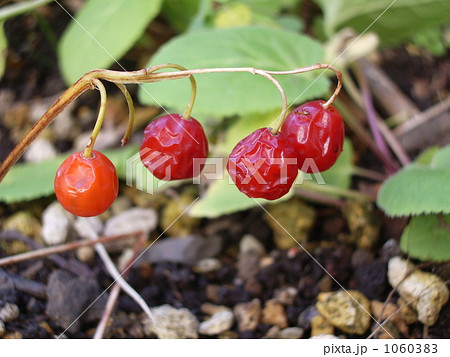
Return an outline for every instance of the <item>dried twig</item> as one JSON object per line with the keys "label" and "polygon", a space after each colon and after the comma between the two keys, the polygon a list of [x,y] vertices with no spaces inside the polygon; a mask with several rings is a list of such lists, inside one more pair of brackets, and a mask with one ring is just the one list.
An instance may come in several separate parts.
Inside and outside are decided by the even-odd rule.
{"label": "dried twig", "polygon": [[[46,256],[73,250],[83,246],[89,246],[94,245],[98,243],[106,243],[115,241],[134,236],[138,236],[142,232],[139,231],[131,233],[113,236],[108,236],[100,237],[96,240],[84,240],[73,242],[51,247],[41,248],[37,250],[16,255],[7,257],[0,259],[0,266],[4,266],[14,264],[25,261],[33,259],[41,258]],[[0,238],[3,236],[0,234]]]}

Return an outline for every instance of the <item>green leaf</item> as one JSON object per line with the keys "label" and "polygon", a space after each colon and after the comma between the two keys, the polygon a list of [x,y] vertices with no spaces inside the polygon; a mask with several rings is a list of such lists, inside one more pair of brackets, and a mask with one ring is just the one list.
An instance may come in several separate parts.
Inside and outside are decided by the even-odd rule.
{"label": "green leaf", "polygon": [[419,166],[415,164],[411,164],[394,175],[384,182],[378,194],[377,201],[378,206],[391,216],[404,216],[434,213],[450,213],[450,170],[446,169],[433,169],[429,167]]}
{"label": "green leaf", "polygon": [[[62,162],[67,158],[68,154],[62,154],[51,160],[38,163],[20,163],[15,165],[9,172],[0,184],[0,201],[11,203],[35,199],[53,194],[55,190],[53,186],[55,174]],[[136,145],[130,145],[124,148],[108,150],[103,152],[113,163],[116,167],[119,178],[126,179],[126,161],[138,151],[139,147]]]}
{"label": "green leaf", "polygon": [[[353,155],[353,147],[351,141],[345,138],[343,151],[334,165],[328,170],[315,175],[316,174],[306,174],[300,171],[295,185],[301,185],[307,182],[307,189],[313,189],[317,191],[322,191],[322,187],[326,189],[327,194],[334,196],[331,192],[333,187],[341,189],[349,189],[351,182],[351,178],[354,166],[352,161]],[[319,182],[324,182],[324,185]]]}
{"label": "green leaf", "polygon": [[8,45],[7,39],[5,35],[4,28],[4,22],[0,20],[0,78],[3,76],[5,68],[7,51]]}
{"label": "green leaf", "polygon": [[415,33],[425,28],[442,24],[448,22],[450,10],[450,2],[447,0],[399,0],[395,1],[389,0],[314,0],[321,8],[324,14],[324,21],[325,31],[329,37],[339,29],[346,27],[351,27],[360,33],[366,30],[372,31],[377,33],[384,44],[389,45],[395,44]]}
{"label": "green leaf", "polygon": [[119,60],[141,35],[148,24],[159,12],[162,0],[134,0],[130,6],[130,0],[117,0],[113,1],[101,0],[88,0],[63,34],[58,50],[59,62],[63,76],[68,84],[73,83],[85,73],[91,70],[110,67],[111,64]]}
{"label": "green leaf", "polygon": [[185,31],[188,27],[191,21],[197,13],[201,0],[165,0],[162,7],[162,13],[164,17],[168,20],[173,28],[179,33]]}
{"label": "green leaf", "polygon": [[417,158],[415,163],[410,164],[385,181],[378,192],[377,202],[378,206],[391,216],[402,216],[417,215],[433,213],[450,213],[450,145],[440,149],[433,147],[426,150]]}
{"label": "green leaf", "polygon": [[239,191],[236,186],[227,173],[224,173],[224,177],[213,182],[208,188],[206,192],[190,209],[189,214],[194,217],[211,218],[215,218],[224,215],[252,208],[264,204],[284,201],[292,197],[292,191],[278,200],[270,201],[263,199],[255,199],[247,197],[247,196]]}
{"label": "green leaf", "polygon": [[[190,215],[197,217],[201,217],[212,218],[252,208],[260,205],[285,201],[293,196],[293,188],[288,194],[277,200],[269,201],[262,199],[253,199],[240,192],[230,178],[226,172],[224,177],[213,182],[208,188],[204,196],[193,205],[190,211]],[[352,155],[352,149],[351,142],[346,139],[344,146],[344,151],[339,158],[333,168],[322,174],[325,181],[326,185],[320,185],[311,182],[305,183],[305,189],[311,189],[321,191],[321,187],[326,186],[328,190],[333,191],[333,187],[338,188],[347,189],[350,184],[352,168],[353,168],[351,161]],[[258,122],[258,116],[249,116],[245,121],[241,119],[238,123],[246,123],[241,128],[248,130],[247,124],[249,127]],[[315,180],[314,175],[310,179]],[[326,193],[334,196],[333,193]],[[239,127],[237,123],[235,127]],[[259,124],[256,128],[260,128]],[[252,127],[251,131],[255,130]]]}
{"label": "green leaf", "polygon": [[403,251],[413,257],[425,261],[434,261],[438,262],[450,260],[450,215],[441,216],[429,215],[420,215],[422,216],[413,217],[408,225],[404,230],[401,239],[400,246]]}
{"label": "green leaf", "polygon": [[[163,63],[177,63],[188,68],[235,67],[254,67],[269,70],[288,70],[320,62],[323,56],[323,51],[320,44],[309,37],[295,33],[277,29],[254,27],[241,27],[235,28],[206,30],[186,34],[176,37],[161,47],[151,59],[148,65]],[[197,97],[192,116],[203,123],[210,117],[220,117],[234,115],[245,115],[253,113],[265,113],[281,107],[280,94],[274,85],[265,78],[247,73],[215,73],[211,74],[200,74],[196,76],[198,86]],[[146,84],[139,89],[139,99],[146,104],[155,104],[155,101],[170,110],[182,112],[187,103],[190,93],[189,81],[185,79],[180,81],[168,81]],[[320,72],[298,75],[276,76],[287,93],[288,103],[302,102],[309,98],[325,95],[329,82],[324,78],[313,81],[323,73]]]}
{"label": "green leaf", "polygon": [[277,119],[280,114],[281,108],[270,112],[261,114],[257,113],[257,114],[254,113],[240,117],[227,129],[225,135],[225,139],[217,145],[216,150],[223,155],[227,155],[231,152],[238,142],[256,130],[260,128],[269,126]]}
{"label": "green leaf", "polygon": [[442,169],[450,171],[450,145],[448,145],[435,153],[431,161],[430,166],[435,169]]}

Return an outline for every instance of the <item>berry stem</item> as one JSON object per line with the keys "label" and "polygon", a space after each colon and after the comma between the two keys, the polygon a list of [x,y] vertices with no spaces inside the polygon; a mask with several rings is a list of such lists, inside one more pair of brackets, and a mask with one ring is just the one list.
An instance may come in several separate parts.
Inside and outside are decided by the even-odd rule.
{"label": "berry stem", "polygon": [[[191,96],[189,101],[182,115],[182,116],[185,120],[189,120],[195,102],[197,90],[197,87],[195,79],[192,74],[191,75],[185,76],[189,78],[191,85]],[[186,68],[180,65],[175,64],[171,63],[166,63],[168,64],[163,64],[150,67],[147,72],[150,74],[161,69],[168,68],[172,68],[176,69],[180,71],[188,71]]]}
{"label": "berry stem", "polygon": [[107,96],[105,87],[99,79],[94,78],[92,81],[92,84],[95,85],[100,92],[100,106],[97,119],[88,144],[85,149],[83,153],[83,157],[88,158],[92,158],[92,153],[95,142],[100,131],[102,126],[105,114],[106,108],[106,104]]}
{"label": "berry stem", "polygon": [[[174,64],[165,64],[130,72],[122,72],[110,70],[94,70],[85,74],[64,93],[49,109],[17,145],[0,166],[0,183],[10,169],[34,140],[56,117],[67,105],[87,90],[91,88],[93,83],[103,93],[96,81],[105,80],[119,85],[157,82],[165,80],[172,80],[184,78],[189,78],[191,82],[191,98],[183,114],[183,118],[188,119],[192,110],[196,94],[196,83],[192,75],[208,73],[221,73],[244,72],[261,75],[268,79],[275,84],[282,97],[283,109],[275,125],[271,130],[273,134],[277,133],[283,124],[287,109],[287,102],[285,93],[279,82],[271,75],[279,75],[298,74],[320,69],[330,69],[336,74],[338,82],[334,92],[327,102],[322,105],[326,110],[334,101],[342,86],[342,73],[331,65],[319,63],[314,65],[295,69],[290,71],[268,71],[251,67],[223,68],[208,68],[188,70],[181,66]],[[122,144],[126,141],[133,125],[132,118],[134,109],[130,109],[130,120]],[[177,72],[167,72],[153,73],[163,68],[174,68],[180,70]],[[129,108],[133,107],[132,103],[124,92]],[[93,133],[93,140],[89,143],[92,147],[98,133]],[[89,144],[84,153],[90,156]],[[98,118],[96,125],[101,123]]]}
{"label": "berry stem", "polygon": [[121,141],[121,146],[125,146],[127,143],[131,134],[134,125],[135,117],[135,110],[132,98],[125,85],[118,83],[116,83],[117,86],[121,91],[124,95],[128,106],[129,112],[129,118],[127,128],[123,137]]}

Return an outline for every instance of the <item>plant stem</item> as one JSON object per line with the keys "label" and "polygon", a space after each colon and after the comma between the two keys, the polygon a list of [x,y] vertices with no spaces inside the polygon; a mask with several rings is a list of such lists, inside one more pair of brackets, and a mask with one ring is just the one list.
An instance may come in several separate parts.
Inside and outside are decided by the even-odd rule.
{"label": "plant stem", "polygon": [[100,106],[97,119],[88,144],[85,149],[83,153],[83,158],[91,158],[93,157],[92,153],[94,145],[102,126],[104,119],[106,108],[106,104],[107,96],[105,87],[99,79],[93,79],[92,82],[97,88],[100,92],[100,96],[101,100],[100,102]]}
{"label": "plant stem", "polygon": [[85,240],[77,241],[55,246],[43,248],[36,250],[28,252],[6,257],[0,259],[0,267],[3,266],[10,265],[33,259],[42,258],[46,256],[69,251],[74,250],[80,247],[94,245],[98,243],[107,243],[123,239],[129,237],[137,236],[142,234],[142,231],[132,232],[133,233],[112,236],[108,236],[100,237],[95,240]]}
{"label": "plant stem", "polygon": [[[285,92],[279,83],[272,75],[280,75],[297,74],[319,69],[329,69],[335,72],[338,80],[337,86],[333,94],[330,98],[324,105],[325,110],[335,100],[342,86],[342,75],[337,69],[327,64],[318,63],[314,65],[295,69],[290,71],[267,71],[251,67],[223,68],[210,68],[187,70],[183,70],[184,67],[174,64],[165,64],[154,66],[137,71],[127,72],[122,72],[110,70],[94,70],[85,74],[62,95],[49,109],[17,145],[0,166],[0,183],[10,169],[34,140],[56,117],[66,106],[94,84],[95,84],[102,94],[102,89],[103,85],[99,82],[100,79],[109,81],[118,84],[133,84],[157,82],[165,80],[172,80],[184,78],[189,78],[191,81],[192,91],[190,100],[183,115],[189,117],[196,94],[196,87],[193,75],[197,74],[216,73],[246,72],[260,75],[268,79],[275,84],[281,95],[283,104],[282,111],[276,123],[272,129],[272,133],[275,134],[280,130],[287,112],[287,101]],[[89,147],[93,146],[96,137],[95,134],[96,128],[94,128],[93,137],[84,153],[89,157],[91,154]],[[178,72],[169,72],[153,73],[160,69],[170,67],[181,70]],[[101,112],[104,108],[101,103],[99,115],[96,125],[101,125]],[[127,99],[129,107],[132,102]],[[126,129],[128,133],[132,129]],[[125,143],[127,138],[125,133]]]}
{"label": "plant stem", "polygon": [[6,6],[0,9],[0,22],[4,21],[10,18],[17,16],[53,1],[54,0],[35,0],[31,1],[24,1]]}
{"label": "plant stem", "polygon": [[127,143],[131,134],[134,125],[135,119],[135,110],[132,98],[125,85],[118,83],[116,83],[117,86],[121,91],[124,95],[127,103],[129,112],[129,116],[127,128],[123,137],[121,141],[121,146],[125,146]]}

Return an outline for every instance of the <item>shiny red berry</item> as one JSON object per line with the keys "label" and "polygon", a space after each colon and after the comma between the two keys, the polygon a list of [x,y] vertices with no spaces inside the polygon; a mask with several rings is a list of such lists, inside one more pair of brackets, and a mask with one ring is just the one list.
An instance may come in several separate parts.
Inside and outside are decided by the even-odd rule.
{"label": "shiny red berry", "polygon": [[87,158],[83,157],[83,152],[74,153],[65,160],[58,169],[55,177],[54,186],[56,197],[63,207],[72,214],[83,217],[95,216],[99,215],[108,209],[117,197],[118,191],[118,179],[115,167],[112,163],[106,156],[99,152],[94,150],[92,158]]}
{"label": "shiny red berry", "polygon": [[239,142],[230,154],[227,165],[227,169],[232,179],[235,183],[238,189],[249,197],[256,198],[264,198],[269,200],[273,200],[279,198],[288,193],[296,177],[298,172],[296,160],[296,154],[290,142],[283,133],[272,134],[269,128],[262,128],[257,130]]}
{"label": "shiny red berry", "polygon": [[178,114],[169,114],[160,117],[149,124],[146,128],[144,134],[144,138],[140,148],[140,153],[141,161],[152,174],[159,179],[170,181],[168,180],[186,179],[198,176],[208,155],[208,142],[202,126],[198,121],[191,117],[187,120]]}
{"label": "shiny red berry", "polygon": [[345,133],[343,120],[339,112],[332,105],[326,109],[323,107],[324,101],[312,101],[304,104],[293,110],[286,118],[281,130],[291,141],[298,155],[298,168],[303,171],[310,173],[315,172],[316,168],[319,172],[329,169],[335,163],[343,149]]}

